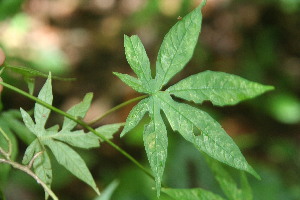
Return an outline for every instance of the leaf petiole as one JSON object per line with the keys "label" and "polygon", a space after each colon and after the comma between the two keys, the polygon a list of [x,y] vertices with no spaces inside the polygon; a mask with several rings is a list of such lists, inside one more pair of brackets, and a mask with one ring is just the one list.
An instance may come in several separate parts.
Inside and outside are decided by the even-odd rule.
{"label": "leaf petiole", "polygon": [[128,105],[132,103],[143,99],[147,97],[148,97],[148,95],[145,95],[141,96],[131,99],[116,106],[112,108],[106,112],[102,115],[95,119],[90,122],[87,123],[88,126],[89,124],[89,126],[99,122],[104,118],[115,111]]}

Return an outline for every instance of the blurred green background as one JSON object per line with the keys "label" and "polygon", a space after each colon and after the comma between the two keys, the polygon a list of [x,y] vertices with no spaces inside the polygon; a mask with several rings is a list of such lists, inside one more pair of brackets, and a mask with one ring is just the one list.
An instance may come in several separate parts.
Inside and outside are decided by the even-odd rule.
{"label": "blurred green background", "polygon": [[[200,106],[218,120],[242,150],[247,159],[263,178],[260,182],[249,176],[255,200],[298,200],[300,196],[300,0],[209,0],[203,11],[203,19],[202,32],[193,57],[183,72],[173,78],[170,84],[190,75],[207,69],[235,74],[253,81],[275,86],[276,90],[249,101],[244,102],[232,107],[214,107],[206,103]],[[92,106],[86,118],[88,122],[114,106],[139,95],[113,76],[112,71],[133,74],[124,56],[123,38],[124,34],[130,35],[137,34],[141,39],[154,68],[157,53],[164,36],[171,27],[176,23],[178,16],[182,17],[201,2],[196,0],[26,0],[0,0],[0,45],[6,53],[8,64],[31,67],[44,72],[52,71],[55,75],[78,78],[75,82],[54,81],[54,105],[64,110],[79,102],[87,92],[94,92],[95,96]],[[116,178],[119,184],[112,198],[119,200],[155,200],[154,182],[108,145],[103,144],[99,149],[81,152],[93,174],[100,189],[106,188]],[[163,181],[169,186],[181,188],[200,187],[217,192],[220,191],[200,153],[176,134],[170,131],[168,135],[170,139],[168,158]],[[82,182],[74,178],[55,162],[53,189],[61,199],[67,200],[76,199],[92,199],[96,196],[91,189]],[[30,177],[13,169],[4,190],[8,200],[34,200],[43,198],[43,191]],[[121,140],[117,134],[113,140],[148,167],[148,163],[143,146],[142,137],[143,123]],[[28,109],[34,107],[32,102],[5,89],[2,99],[5,110],[22,107]],[[109,123],[124,122],[133,104],[105,118],[99,125]],[[19,77],[12,74],[5,74],[4,80],[25,90],[27,86]],[[26,146],[19,140],[19,160],[21,159]],[[60,122],[62,118],[53,114],[49,125]],[[37,88],[41,87],[45,79],[38,78]]]}

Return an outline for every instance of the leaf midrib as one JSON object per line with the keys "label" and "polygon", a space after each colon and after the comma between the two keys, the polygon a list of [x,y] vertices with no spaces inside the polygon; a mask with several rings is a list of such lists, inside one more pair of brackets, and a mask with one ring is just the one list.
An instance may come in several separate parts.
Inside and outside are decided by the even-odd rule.
{"label": "leaf midrib", "polygon": [[229,90],[245,90],[252,89],[252,87],[250,88],[242,88],[244,87],[236,88],[227,88],[211,87],[205,87],[201,88],[196,88],[180,89],[171,89],[166,91],[172,92],[177,91],[175,92],[179,91],[178,92],[182,91],[197,90],[212,90],[210,89],[220,90],[224,89]]}

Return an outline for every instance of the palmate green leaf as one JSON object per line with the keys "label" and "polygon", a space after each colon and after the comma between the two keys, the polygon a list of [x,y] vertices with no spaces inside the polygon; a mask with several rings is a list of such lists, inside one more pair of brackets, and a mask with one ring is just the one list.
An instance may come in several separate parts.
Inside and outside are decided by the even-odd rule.
{"label": "palmate green leaf", "polygon": [[[177,23],[169,32],[165,37],[159,52],[156,64],[156,75],[155,79],[146,79],[146,81],[137,82],[143,77],[143,70],[148,70],[148,61],[143,65],[138,65],[135,63],[143,63],[138,60],[131,60],[141,58],[145,59],[146,54],[139,51],[127,51],[125,56],[130,56],[130,65],[139,66],[146,66],[140,70],[134,69],[138,76],[138,80],[120,76],[121,80],[138,91],[146,92],[140,88],[140,84],[147,87],[149,96],[141,101],[132,109],[127,118],[125,126],[121,134],[121,137],[134,128],[139,123],[147,112],[150,117],[150,121],[145,127],[143,135],[145,148],[150,165],[155,177],[158,196],[160,191],[161,181],[167,155],[167,134],[165,125],[160,112],[164,112],[173,130],[178,132],[188,141],[195,145],[198,150],[221,162],[240,170],[246,171],[258,178],[260,177],[247,162],[237,146],[217,122],[206,113],[198,109],[187,104],[175,102],[170,95],[174,95],[183,99],[200,103],[206,100],[212,101],[214,105],[231,105],[243,100],[254,97],[274,88],[270,86],[265,86],[245,80],[236,76],[218,72],[206,72],[195,75],[179,82],[165,91],[159,91],[173,76],[183,69],[186,64],[190,59],[193,53],[201,27],[202,16],[200,11],[206,1],[203,1],[201,5]],[[135,36],[132,38],[126,38],[125,48],[129,48],[127,42],[132,43],[132,39],[141,47],[140,41]]]}
{"label": "palmate green leaf", "polygon": [[61,142],[52,140],[46,140],[45,143],[51,150],[59,164],[63,165],[64,167],[77,177],[85,182],[89,185],[95,190],[97,194],[100,194],[98,189],[91,174],[86,165],[83,159],[71,148],[67,145]]}
{"label": "palmate green leaf", "polygon": [[151,91],[151,88],[149,84],[152,78],[151,75],[150,62],[143,45],[141,41],[137,36],[133,36],[129,37],[125,35],[124,37],[124,41],[125,51],[126,58],[131,67],[141,81],[143,85],[147,91]]}
{"label": "palmate green leaf", "polygon": [[239,188],[237,183],[236,182],[230,175],[221,165],[221,164],[214,160],[206,156],[205,157],[207,162],[213,173],[215,178],[218,182],[222,190],[229,200],[241,200],[239,199],[247,200],[251,200],[253,199],[252,192],[245,173],[241,171],[240,173],[241,183],[241,188]]}
{"label": "palmate green leaf", "polygon": [[[37,157],[33,163],[34,170],[37,175],[50,186],[52,178],[52,172],[50,160],[48,155],[48,151],[45,147],[46,144],[53,153],[58,162],[68,169],[73,174],[88,184],[98,193],[98,190],[92,176],[81,157],[70,147],[66,144],[81,148],[90,148],[99,146],[99,138],[89,133],[84,133],[84,131],[71,131],[77,125],[65,117],[63,127],[59,132],[59,126],[55,125],[47,129],[45,127],[46,122],[50,114],[50,110],[36,103],[34,111],[35,123],[28,113],[21,108],[21,115],[26,126],[37,138],[30,144],[25,153],[23,160],[23,164],[28,164],[36,155]],[[87,94],[82,102],[72,107],[72,108],[67,112],[75,117],[84,117],[91,104],[92,97],[92,93]],[[45,84],[37,97],[50,104],[52,104],[53,95],[52,97],[51,75],[49,76]],[[47,192],[46,194],[46,200],[48,197]]]}
{"label": "palmate green leaf", "polygon": [[142,93],[146,93],[148,92],[147,89],[145,89],[140,80],[133,77],[129,75],[115,72],[112,73],[117,76],[119,78],[126,84],[130,87],[138,92]]}
{"label": "palmate green leaf", "polygon": [[267,86],[252,82],[235,75],[233,75],[221,72],[206,71],[191,76],[187,78],[182,80],[176,84],[168,88],[166,91],[176,96],[189,101],[193,101],[196,103],[201,103],[206,100],[210,101],[215,105],[221,106],[228,105],[232,105],[244,100],[252,98],[275,88],[272,86]]}
{"label": "palmate green leaf", "polygon": [[202,18],[201,9],[204,5],[203,3],[191,12],[181,20],[176,23],[167,34],[164,39],[160,48],[156,64],[156,78],[155,76],[156,84],[156,89],[159,90],[176,74],[184,68],[187,63],[191,58],[195,47],[197,43],[199,34],[201,29]]}
{"label": "palmate green leaf", "polygon": [[224,199],[218,195],[208,191],[200,188],[194,189],[170,189],[162,188],[162,191],[168,195],[170,198],[171,196],[171,200],[226,200]]}

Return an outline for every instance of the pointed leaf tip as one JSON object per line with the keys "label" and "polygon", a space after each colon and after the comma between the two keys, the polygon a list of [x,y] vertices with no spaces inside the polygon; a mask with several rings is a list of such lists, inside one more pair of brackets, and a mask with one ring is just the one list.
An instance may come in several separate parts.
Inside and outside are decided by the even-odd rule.
{"label": "pointed leaf tip", "polygon": [[141,41],[138,36],[134,35],[130,37],[129,37],[125,35],[124,38],[124,42],[125,52],[126,58],[130,66],[135,73],[142,84],[146,89],[146,90],[150,91],[150,87],[149,83],[152,79],[150,66],[150,62],[145,50],[145,49]]}
{"label": "pointed leaf tip", "polygon": [[117,76],[120,80],[133,89],[140,93],[148,93],[148,91],[144,86],[140,80],[133,77],[129,75],[116,72],[113,72],[113,74]]}
{"label": "pointed leaf tip", "polygon": [[202,19],[202,15],[199,6],[191,12],[184,17],[174,25],[166,35],[161,45],[158,55],[156,65],[156,75],[155,80],[157,81],[156,85],[157,89],[161,89],[164,85],[168,83],[171,78],[184,68],[193,55],[194,49],[197,43],[199,34],[201,29]]}

